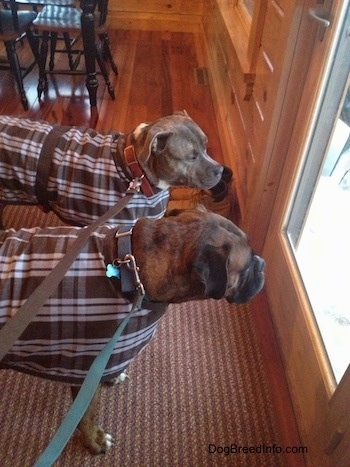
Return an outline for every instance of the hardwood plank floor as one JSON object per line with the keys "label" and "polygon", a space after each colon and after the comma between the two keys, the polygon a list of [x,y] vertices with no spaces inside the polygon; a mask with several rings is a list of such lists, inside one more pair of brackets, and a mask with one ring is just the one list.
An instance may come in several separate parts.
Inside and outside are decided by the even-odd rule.
{"label": "hardwood plank floor", "polygon": [[[218,134],[209,86],[195,83],[195,68],[205,66],[204,47],[200,36],[191,33],[110,30],[111,47],[115,54],[119,70],[119,76],[109,73],[116,95],[115,102],[111,99],[106,89],[103,79],[99,76],[97,116],[96,111],[91,115],[87,89],[84,76],[74,76],[59,75],[49,76],[49,86],[48,91],[39,103],[37,96],[38,69],[34,69],[25,79],[24,83],[30,107],[29,111],[24,112],[12,75],[8,72],[0,70],[0,114],[22,115],[30,118],[43,119],[60,124],[77,125],[88,125],[100,131],[107,131],[111,129],[128,132],[141,122],[154,120],[162,116],[170,114],[176,110],[186,109],[192,118],[202,127],[209,139],[209,152],[218,162],[223,162],[222,151]],[[29,58],[26,43],[24,49],[19,44],[19,53],[25,63]],[[56,62],[56,68],[63,67],[67,58],[62,54]]]}

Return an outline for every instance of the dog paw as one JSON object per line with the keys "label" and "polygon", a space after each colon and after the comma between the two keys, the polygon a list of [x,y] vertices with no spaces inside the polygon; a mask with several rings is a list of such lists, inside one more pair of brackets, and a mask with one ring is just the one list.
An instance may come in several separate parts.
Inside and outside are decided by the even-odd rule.
{"label": "dog paw", "polygon": [[95,455],[102,454],[106,453],[115,443],[113,437],[109,434],[104,432],[103,428],[98,427],[94,427],[93,433],[89,433],[88,438],[82,434],[84,439],[83,441],[85,445],[91,453]]}

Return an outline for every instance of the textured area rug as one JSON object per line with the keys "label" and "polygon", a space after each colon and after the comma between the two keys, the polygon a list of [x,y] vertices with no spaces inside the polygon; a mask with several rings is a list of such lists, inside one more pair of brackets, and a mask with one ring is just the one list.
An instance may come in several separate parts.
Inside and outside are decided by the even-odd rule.
{"label": "textured area rug", "polygon": [[[99,424],[115,437],[116,445],[104,456],[94,457],[84,451],[79,442],[79,435],[75,433],[55,466],[214,466],[218,465],[243,466],[285,466],[283,455],[269,453],[231,453],[231,446],[262,448],[281,445],[274,419],[273,402],[270,395],[249,307],[238,307],[210,300],[182,305],[172,305],[162,321],[152,342],[129,367],[129,379],[116,387],[103,387],[99,411]],[[31,466],[54,434],[70,405],[70,390],[68,386],[34,378],[7,370],[0,370],[1,393],[0,412],[1,433],[0,442],[0,459],[3,466],[20,467]],[[226,456],[225,447],[230,447],[230,453]]]}
{"label": "textured area rug", "polygon": [[[93,457],[81,446],[77,431],[54,466],[75,466],[172,467],[225,466],[270,467],[287,465],[285,456],[276,452],[282,445],[263,361],[254,324],[254,316],[249,306],[228,305],[226,301],[210,300],[171,306],[159,325],[154,339],[129,367],[130,379],[114,387],[103,387],[100,402],[98,423],[115,437],[116,444],[106,455]],[[0,408],[0,465],[12,467],[31,467],[49,442],[72,403],[68,386],[24,375],[8,370],[0,370],[1,393]],[[26,211],[26,226],[60,223],[51,214],[48,218],[34,208]],[[15,207],[4,213],[4,223],[18,228],[23,221],[22,208]]]}

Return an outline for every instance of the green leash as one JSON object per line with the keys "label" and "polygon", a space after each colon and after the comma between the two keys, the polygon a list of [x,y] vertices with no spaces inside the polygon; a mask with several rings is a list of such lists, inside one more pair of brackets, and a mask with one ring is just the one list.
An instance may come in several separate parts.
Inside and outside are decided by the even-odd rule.
{"label": "green leash", "polygon": [[49,467],[55,462],[62,452],[87,409],[96,391],[107,363],[113,350],[121,335],[133,314],[139,309],[143,298],[139,290],[132,308],[128,315],[122,321],[114,335],[97,356],[93,362],[86,376],[77,396],[73,402],[65,418],[47,447],[36,462],[33,467]]}

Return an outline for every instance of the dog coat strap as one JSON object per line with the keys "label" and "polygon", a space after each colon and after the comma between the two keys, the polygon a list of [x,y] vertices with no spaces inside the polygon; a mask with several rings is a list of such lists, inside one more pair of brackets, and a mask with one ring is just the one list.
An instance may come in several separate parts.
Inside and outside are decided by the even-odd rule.
{"label": "dog coat strap", "polygon": [[59,137],[71,128],[67,126],[63,127],[58,125],[53,127],[51,131],[45,139],[39,156],[37,170],[35,189],[35,191],[39,204],[43,207],[45,212],[49,212],[51,209],[47,192],[47,188],[51,167],[52,160]]}

